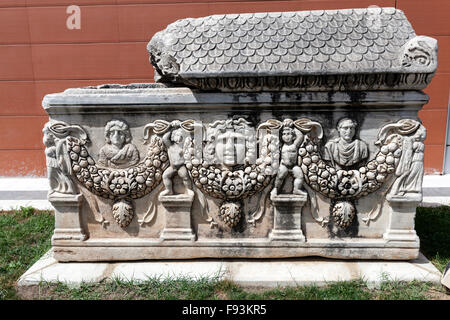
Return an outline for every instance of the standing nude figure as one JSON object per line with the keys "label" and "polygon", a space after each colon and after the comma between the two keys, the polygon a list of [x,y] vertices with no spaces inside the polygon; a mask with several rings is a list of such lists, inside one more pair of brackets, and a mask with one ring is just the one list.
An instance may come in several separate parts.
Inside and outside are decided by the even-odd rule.
{"label": "standing nude figure", "polygon": [[283,145],[281,149],[281,159],[280,164],[276,178],[274,188],[271,192],[272,195],[277,195],[287,175],[291,172],[294,178],[293,194],[303,195],[306,193],[301,190],[304,178],[302,170],[298,165],[298,151],[301,144],[303,142],[304,136],[301,131],[294,127],[294,122],[290,119],[285,119],[283,123],[281,138]]}
{"label": "standing nude figure", "polygon": [[168,168],[164,172],[162,177],[165,189],[160,195],[172,195],[174,194],[172,178],[177,174],[182,179],[188,193],[186,194],[193,195],[192,186],[190,178],[187,169],[185,165],[184,154],[185,133],[180,121],[176,120],[170,124],[171,129],[163,135],[162,140],[168,151],[169,162],[170,164]]}

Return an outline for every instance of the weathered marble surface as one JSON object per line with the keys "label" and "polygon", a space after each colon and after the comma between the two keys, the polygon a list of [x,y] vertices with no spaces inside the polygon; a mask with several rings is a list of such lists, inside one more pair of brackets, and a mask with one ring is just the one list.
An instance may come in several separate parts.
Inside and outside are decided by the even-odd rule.
{"label": "weathered marble surface", "polygon": [[441,284],[447,288],[447,291],[450,291],[450,271],[449,273],[450,267],[450,262],[448,263],[446,267],[442,276],[441,280]]}
{"label": "weathered marble surface", "polygon": [[422,199],[423,160],[426,131],[416,114],[429,99],[421,90],[431,79],[437,65],[437,44],[433,38],[417,36],[401,11],[390,8],[378,10],[366,9],[216,16],[178,21],[153,37],[148,46],[158,84],[105,85],[68,90],[44,97],[43,106],[51,118],[43,130],[51,190],[48,197],[56,207],[57,223],[53,243],[55,258],[61,261],[86,261],[205,258],[270,258],[314,256],[348,259],[412,259],[418,256],[419,240],[414,229],[415,209]]}
{"label": "weathered marble surface", "polygon": [[165,279],[189,278],[193,279],[206,278],[226,280],[232,281],[244,287],[267,288],[273,288],[281,286],[294,286],[309,285],[326,286],[333,282],[358,280],[362,278],[367,282],[368,286],[377,288],[387,279],[395,281],[414,281],[439,283],[442,274],[421,253],[417,259],[409,261],[353,261],[333,260],[314,257],[302,259],[283,259],[281,263],[275,259],[258,260],[254,259],[225,259],[216,260],[206,259],[191,261],[157,261],[109,263],[105,262],[90,263],[86,262],[72,262],[58,263],[53,256],[53,252],[49,251],[26,272],[18,280],[19,293],[25,292],[29,287],[39,285],[44,281],[49,283],[62,282],[72,287],[78,287],[83,283],[95,283],[120,279],[137,282],[146,281],[150,278]]}
{"label": "weathered marble surface", "polygon": [[437,67],[437,41],[432,38],[417,35],[402,11],[394,8],[367,8],[363,9],[327,10],[216,15],[194,19],[182,19],[171,24],[163,31],[156,33],[148,45],[151,61],[155,67],[155,80],[163,82],[176,82],[187,86],[208,90],[239,91],[289,90],[293,91],[306,90],[322,91],[341,90],[423,89],[430,81]]}
{"label": "weathered marble surface", "polygon": [[[237,225],[227,223],[220,214],[220,206],[223,201],[218,194],[197,187],[191,211],[191,227],[197,239],[189,244],[165,240],[161,236],[166,223],[166,211],[157,194],[164,190],[163,171],[167,166],[161,160],[158,184],[152,184],[144,190],[130,193],[132,182],[124,180],[126,192],[133,201],[133,215],[128,225],[121,227],[114,216],[112,208],[116,200],[120,199],[120,187],[116,197],[101,186],[98,191],[73,177],[83,196],[80,225],[89,238],[85,241],[54,241],[55,255],[60,260],[117,260],[157,258],[230,257],[285,257],[315,255],[344,258],[361,258],[408,259],[417,255],[419,243],[411,224],[406,226],[413,237],[391,239],[383,235],[390,229],[390,202],[382,200],[395,178],[394,172],[386,178],[385,186],[372,193],[359,197],[355,203],[356,213],[348,228],[340,228],[330,214],[330,199],[318,193],[316,207],[312,208],[310,196],[302,210],[300,231],[307,241],[271,240],[269,235],[274,227],[274,214],[269,195],[274,185],[277,170],[269,178],[269,183],[258,192],[245,198]],[[43,103],[54,122],[81,123],[90,142],[82,146],[95,163],[104,144],[104,126],[114,118],[130,124],[131,142],[138,150],[144,168],[148,151],[155,143],[164,151],[162,142],[158,144],[155,121],[162,119],[160,130],[175,120],[194,120],[185,124],[188,133],[192,124],[201,122],[204,129],[221,119],[247,119],[250,128],[279,124],[273,119],[315,119],[310,122],[323,130],[318,152],[323,154],[325,142],[339,136],[336,127],[340,119],[350,116],[358,122],[358,138],[366,142],[369,156],[359,164],[374,160],[380,149],[375,143],[382,127],[406,119],[418,120],[417,112],[428,99],[425,94],[415,91],[393,92],[369,92],[359,95],[343,92],[329,93],[204,93],[185,88],[135,88],[129,87],[70,89],[61,94],[48,95]],[[174,193],[185,193],[186,187],[181,178],[174,176]],[[290,192],[294,186],[293,176],[289,174],[280,193]],[[415,206],[407,220],[413,222]],[[116,172],[121,169],[108,168],[107,172]],[[196,178],[189,173],[195,187]],[[228,170],[234,173],[232,161]],[[257,157],[265,150],[260,148]]]}

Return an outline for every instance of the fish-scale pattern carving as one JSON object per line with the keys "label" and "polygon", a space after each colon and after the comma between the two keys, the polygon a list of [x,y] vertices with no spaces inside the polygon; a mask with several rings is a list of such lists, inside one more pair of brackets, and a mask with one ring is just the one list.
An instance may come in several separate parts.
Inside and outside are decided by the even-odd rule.
{"label": "fish-scale pattern carving", "polygon": [[362,72],[374,70],[384,72],[401,69],[400,55],[402,46],[415,35],[414,31],[402,11],[392,8],[360,9],[240,14],[215,15],[202,18],[178,20],[154,36],[148,47],[150,54],[155,53],[155,48],[175,58],[179,66],[178,76],[183,77],[202,78],[212,76],[232,76],[239,73],[251,73],[261,75],[315,74],[325,72],[342,73],[349,70]]}

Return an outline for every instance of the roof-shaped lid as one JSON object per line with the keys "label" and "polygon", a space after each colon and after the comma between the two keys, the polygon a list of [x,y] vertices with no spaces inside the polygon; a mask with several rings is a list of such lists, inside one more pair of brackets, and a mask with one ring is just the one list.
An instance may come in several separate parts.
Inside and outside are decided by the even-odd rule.
{"label": "roof-shaped lid", "polygon": [[169,25],[166,29],[155,34],[148,45],[151,61],[155,68],[155,80],[162,82],[173,82],[206,90],[210,89],[227,91],[298,90],[367,90],[390,89],[421,89],[426,87],[437,67],[437,40],[428,37],[417,36],[403,12],[394,8],[368,8],[358,9],[216,15],[194,19],[190,18],[179,20]]}

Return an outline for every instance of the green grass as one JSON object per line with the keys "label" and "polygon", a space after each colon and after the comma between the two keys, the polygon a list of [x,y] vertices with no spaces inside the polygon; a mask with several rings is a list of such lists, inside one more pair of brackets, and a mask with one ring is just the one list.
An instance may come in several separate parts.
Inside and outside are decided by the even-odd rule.
{"label": "green grass", "polygon": [[64,299],[89,300],[110,299],[133,300],[141,299],[150,300],[201,300],[214,299],[216,295],[216,287],[219,282],[217,278],[206,278],[192,279],[188,278],[168,279],[150,278],[146,281],[138,282],[116,279],[96,284],[83,283],[78,288],[71,288],[62,283],[52,284],[42,283],[40,287],[45,294],[39,298],[48,299]]}
{"label": "green grass", "polygon": [[[44,283],[30,291],[29,297],[36,299],[72,299],[79,300],[122,299],[180,300],[187,299],[206,300],[210,299],[275,300],[391,300],[409,300],[434,298],[432,293],[444,295],[444,291],[440,286],[419,282],[402,282],[385,280],[378,289],[370,288],[363,279],[347,282],[331,283],[325,287],[309,286],[301,286],[284,288],[280,287],[270,290],[253,290],[245,289],[229,281],[223,281],[218,278],[209,278],[191,279],[187,278],[169,279],[150,278],[144,282],[133,282],[116,279],[96,284],[82,284],[78,287],[72,288],[62,283],[52,284]],[[22,208],[13,212],[0,213],[0,299],[20,299],[14,285],[17,279],[51,247],[50,239],[54,226],[54,219],[50,212],[36,212],[31,208]],[[450,207],[443,206],[438,208],[418,208],[416,218],[416,229],[421,241],[421,251],[442,271],[450,259]]]}
{"label": "green grass", "polygon": [[180,279],[149,279],[144,282],[134,282],[117,280],[93,284],[84,283],[77,288],[71,288],[62,283],[54,284],[40,284],[40,294],[34,298],[40,299],[89,300],[143,300],[183,300],[187,299],[204,300],[329,300],[421,300],[429,298],[426,293],[430,290],[439,291],[440,289],[431,283],[411,282],[407,283],[388,281],[382,283],[380,288],[374,289],[368,287],[365,281],[361,280],[333,283],[325,287],[309,286],[301,286],[284,288],[280,287],[270,290],[259,291],[244,289],[232,282],[215,279]]}
{"label": "green grass", "polygon": [[415,222],[415,228],[421,242],[421,251],[442,273],[445,267],[450,261],[450,206],[440,206],[442,207],[430,208],[418,207]]}
{"label": "green grass", "polygon": [[54,226],[54,217],[48,212],[35,212],[33,208],[27,207],[23,207],[12,213],[0,213],[0,299],[12,299],[17,298],[16,291],[14,287],[15,281],[35,262],[51,247],[50,239]]}

